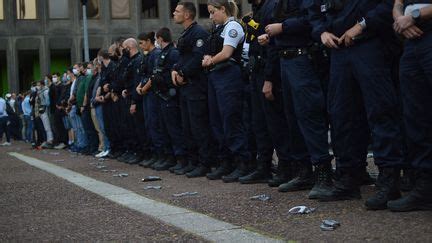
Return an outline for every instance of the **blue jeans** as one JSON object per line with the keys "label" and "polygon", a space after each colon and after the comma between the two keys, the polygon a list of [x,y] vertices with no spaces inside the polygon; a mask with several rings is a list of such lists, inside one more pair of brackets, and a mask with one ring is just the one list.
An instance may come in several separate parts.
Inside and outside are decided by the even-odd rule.
{"label": "blue jeans", "polygon": [[104,151],[106,151],[110,149],[110,143],[105,131],[105,129],[103,117],[103,109],[102,105],[99,105],[95,107],[95,110],[96,118],[98,122],[100,131],[101,131],[103,135],[104,145]]}
{"label": "blue jeans", "polygon": [[432,169],[432,115],[431,111],[432,103],[432,32],[430,31],[420,38],[415,40],[410,40],[406,42],[403,55],[400,64],[400,71],[401,91],[403,103],[404,118],[407,138],[408,153],[407,160],[411,162],[414,168],[421,169]]}
{"label": "blue jeans", "polygon": [[69,118],[72,126],[73,132],[74,130],[75,136],[76,144],[78,148],[83,148],[87,146],[87,140],[85,132],[80,116],[77,115],[77,107],[74,105],[69,113]]}
{"label": "blue jeans", "polygon": [[24,123],[25,133],[24,131],[25,136],[25,140],[30,142],[31,140],[32,142],[33,126],[33,121],[30,115],[24,115]]}

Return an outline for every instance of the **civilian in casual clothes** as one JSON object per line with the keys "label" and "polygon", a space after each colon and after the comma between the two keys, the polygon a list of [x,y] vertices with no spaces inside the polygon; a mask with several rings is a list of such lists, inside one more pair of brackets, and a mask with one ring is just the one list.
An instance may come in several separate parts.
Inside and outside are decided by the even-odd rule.
{"label": "civilian in casual clothes", "polygon": [[49,94],[49,88],[45,85],[45,81],[41,80],[40,82],[39,80],[39,88],[37,98],[37,102],[39,106],[38,112],[39,112],[41,120],[42,120],[43,126],[46,133],[46,141],[42,144],[42,148],[52,148],[53,146],[53,139],[54,139],[50,121],[49,118],[49,107],[50,103]]}
{"label": "civilian in casual clothes", "polygon": [[6,109],[6,101],[1,96],[0,99],[0,141],[3,137],[3,134],[6,133],[6,142],[2,143],[1,146],[11,146],[9,133],[7,127],[8,119],[8,115]]}
{"label": "civilian in casual clothes", "polygon": [[32,140],[33,122],[32,115],[31,117],[32,110],[30,102],[30,92],[27,92],[25,97],[21,105],[23,113],[24,127],[24,138],[26,143],[30,143]]}

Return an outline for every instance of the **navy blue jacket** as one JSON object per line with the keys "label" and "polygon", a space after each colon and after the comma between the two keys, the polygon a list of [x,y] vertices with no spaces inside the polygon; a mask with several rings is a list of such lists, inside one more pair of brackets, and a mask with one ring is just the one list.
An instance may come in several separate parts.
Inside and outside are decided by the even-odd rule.
{"label": "navy blue jacket", "polygon": [[203,27],[194,22],[191,26],[184,30],[179,39],[178,42],[179,59],[175,66],[175,69],[182,72],[186,78],[192,79],[196,79],[202,71],[202,66],[201,64],[205,50],[205,42],[208,38],[209,34]]}
{"label": "navy blue jacket", "polygon": [[166,51],[169,49],[171,49],[166,57],[162,70],[162,75],[164,79],[165,82],[170,84],[172,83],[171,76],[171,71],[176,63],[178,62],[179,58],[179,52],[177,48],[175,48],[173,44],[169,44],[169,45],[162,49],[158,56],[157,61],[156,59],[156,64],[155,68],[156,68],[160,65],[159,62],[161,59],[159,58],[162,52]]}
{"label": "navy blue jacket", "polygon": [[145,66],[142,70],[143,73],[141,83],[144,84],[146,83],[148,79],[152,76],[154,68],[156,67],[158,58],[159,58],[161,51],[162,50],[158,48],[154,48],[153,50],[148,53],[145,61],[146,62],[144,66]]}
{"label": "navy blue jacket", "polygon": [[[281,47],[281,49],[295,47],[295,48],[302,47],[306,47],[313,43],[312,42],[310,34],[313,27],[309,24],[308,9],[313,2],[309,0],[279,0],[279,3],[276,7],[274,14],[274,22],[278,23],[282,23],[283,32],[279,35],[275,37],[275,41],[277,46]],[[282,11],[288,16],[283,19],[279,19],[280,17],[276,15],[278,11]],[[283,2],[287,2],[287,4],[283,4]],[[281,10],[284,6],[286,8]]]}
{"label": "navy blue jacket", "polygon": [[327,31],[339,37],[343,35],[348,30],[364,18],[366,22],[367,27],[364,33],[371,36],[379,36],[385,38],[393,38],[393,31],[392,26],[393,20],[392,16],[393,0],[351,0],[347,1],[343,9],[339,11],[330,11],[322,14],[320,7],[323,1],[317,0],[307,0],[315,2],[309,8],[309,19],[313,27],[312,34],[313,38],[318,41],[321,41],[320,37],[322,33]]}

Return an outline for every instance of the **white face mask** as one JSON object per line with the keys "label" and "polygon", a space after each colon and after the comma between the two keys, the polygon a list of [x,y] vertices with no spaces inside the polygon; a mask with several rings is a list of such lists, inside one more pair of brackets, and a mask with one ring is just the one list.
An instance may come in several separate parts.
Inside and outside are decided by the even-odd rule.
{"label": "white face mask", "polygon": [[74,75],[78,75],[79,74],[78,70],[74,68],[73,71]]}
{"label": "white face mask", "polygon": [[155,41],[155,47],[159,49],[161,49],[161,45],[157,42],[159,41]]}
{"label": "white face mask", "polygon": [[58,80],[58,78],[57,77],[53,77],[52,80],[55,84]]}
{"label": "white face mask", "polygon": [[87,69],[86,72],[87,75],[92,75],[92,70],[91,69]]}

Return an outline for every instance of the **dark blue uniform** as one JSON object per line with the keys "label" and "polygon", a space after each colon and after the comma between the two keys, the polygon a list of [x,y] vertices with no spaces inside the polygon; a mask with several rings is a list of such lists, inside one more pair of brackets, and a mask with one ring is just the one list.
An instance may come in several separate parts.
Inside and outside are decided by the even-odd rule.
{"label": "dark blue uniform", "polygon": [[[405,123],[408,150],[407,157],[416,171],[415,176],[415,186],[411,192],[398,200],[388,202],[387,207],[393,211],[432,210],[432,116],[429,109],[432,105],[432,98],[431,94],[432,88],[432,19],[424,19],[420,14],[420,21],[416,21],[415,25],[423,31],[423,35],[418,38],[410,40],[406,40],[403,54],[400,63],[400,74],[401,90],[403,105],[403,115]],[[429,9],[432,4],[432,0],[404,0],[405,7],[412,4],[429,4]]]}
{"label": "dark blue uniform", "polygon": [[[432,19],[416,25],[420,27],[425,33],[418,39],[406,41],[403,55],[401,61],[400,72],[401,86],[405,124],[407,130],[408,144],[408,159],[412,164],[414,168],[421,169],[432,169],[432,114],[428,111],[432,105],[432,98],[431,94],[432,74]],[[427,3],[431,4],[432,2],[427,0],[407,1],[405,2],[418,3]]]}
{"label": "dark blue uniform", "polygon": [[[242,78],[240,63],[242,50],[242,46],[238,45],[231,59],[217,65],[209,70],[208,77],[208,95],[209,103],[210,123],[214,136],[218,141],[220,146],[219,153],[219,159],[222,161],[232,161],[234,158],[238,163],[238,165],[247,163],[250,159],[250,153],[248,150],[248,139],[242,121],[242,109],[244,86]],[[220,36],[224,30],[225,25],[219,25],[213,32],[208,43],[206,54],[213,56],[219,53],[223,48],[224,39]],[[238,34],[236,31],[233,36]],[[229,29],[226,34],[228,36]]]}
{"label": "dark blue uniform", "polygon": [[[311,27],[308,22],[307,17],[307,7],[313,2],[307,1],[289,1],[288,9],[284,11],[293,14],[282,21],[283,33],[275,38],[276,43],[279,49],[281,65],[284,94],[287,96],[292,95],[296,115],[300,128],[305,140],[313,164],[329,163],[332,159],[328,151],[328,127],[326,119],[324,94],[321,86],[321,82],[313,66],[311,58],[311,47],[313,43],[310,35]],[[304,53],[300,53],[303,49]],[[290,94],[286,93],[290,90]]]}
{"label": "dark blue uniform", "polygon": [[[313,26],[312,35],[318,41],[323,32],[327,31],[339,37],[359,22],[365,21],[367,27],[363,30],[362,34],[356,37],[353,46],[349,47],[341,46],[337,49],[332,49],[328,100],[328,108],[332,130],[332,141],[336,155],[336,161],[339,178],[334,191],[326,200],[354,199],[360,197],[358,168],[363,164],[369,140],[367,135],[369,130],[372,136],[372,146],[375,162],[381,169],[400,167],[404,165],[404,157],[400,108],[394,83],[392,79],[390,58],[387,43],[392,41],[392,1],[388,0],[382,1],[353,0],[344,2],[341,6],[332,8],[324,1],[309,5],[310,20]],[[367,121],[369,129],[365,126]]]}
{"label": "dark blue uniform", "polygon": [[181,113],[179,105],[179,98],[177,92],[177,90],[172,87],[171,75],[171,71],[179,58],[179,53],[172,43],[162,49],[156,65],[157,72],[160,77],[159,84],[153,83],[157,80],[152,80],[152,86],[155,94],[159,96],[160,100],[161,119],[162,123],[162,129],[166,137],[165,146],[165,154],[171,156],[175,156],[177,160],[179,159],[183,159],[185,155],[185,146],[182,127],[181,124]]}
{"label": "dark blue uniform", "polygon": [[211,135],[211,131],[209,125],[209,120],[207,94],[207,79],[203,72],[201,64],[204,53],[205,42],[208,38],[209,34],[203,27],[194,22],[191,26],[184,30],[178,41],[178,49],[180,54],[179,59],[174,69],[183,77],[186,83],[180,89],[180,104],[182,115],[182,123],[188,149],[188,153],[187,158],[190,164],[197,166],[200,165],[209,169],[213,164],[212,154],[210,145]]}
{"label": "dark blue uniform", "polygon": [[[141,77],[139,71],[142,60],[142,54],[138,52],[134,56],[130,57],[126,65],[121,70],[118,79],[122,85],[122,89],[127,91],[127,98],[120,98],[122,110],[122,122],[120,130],[122,131],[123,137],[123,142],[130,155],[122,159],[125,163],[132,159],[136,164],[136,153],[141,151],[145,135],[141,133],[145,132],[144,123],[143,113],[138,111],[135,115],[130,114],[130,105],[132,105],[135,88],[141,80]],[[136,110],[141,110],[139,106]],[[138,128],[135,126],[141,126]]]}
{"label": "dark blue uniform", "polygon": [[331,74],[329,86],[329,108],[330,117],[333,128],[333,142],[337,156],[337,164],[339,168],[350,168],[357,167],[364,161],[364,153],[368,144],[356,138],[365,138],[355,126],[361,126],[356,123],[359,110],[365,109],[370,129],[372,134],[375,163],[379,166],[385,167],[402,166],[404,161],[403,156],[402,135],[399,109],[396,91],[391,78],[391,67],[386,59],[386,49],[385,42],[391,27],[391,6],[390,2],[356,0],[347,2],[341,10],[329,10],[325,15],[325,19],[313,19],[313,34],[317,40],[324,31],[331,32],[337,36],[341,36],[364,17],[367,27],[363,36],[359,38],[354,46],[347,48],[332,49],[331,60]]}
{"label": "dark blue uniform", "polygon": [[[161,130],[160,109],[160,99],[151,89],[143,98],[144,115],[145,119],[147,135],[148,133],[150,136],[151,144],[151,148],[152,154],[158,158],[162,156],[164,152],[164,136]],[[155,48],[147,54],[146,63],[143,72],[144,72],[143,83],[147,82],[147,81],[151,76],[156,65],[157,60],[160,55],[161,49]]]}
{"label": "dark blue uniform", "polygon": [[[256,138],[257,150],[257,171],[267,178],[270,174],[270,169],[272,158],[274,148],[279,158],[277,177],[269,184],[272,186],[277,186],[282,183],[286,182],[290,179],[292,156],[290,149],[291,143],[290,126],[287,121],[284,109],[278,54],[273,41],[269,46],[263,47],[259,45],[256,38],[260,35],[264,33],[264,27],[273,21],[272,14],[277,3],[277,0],[266,0],[254,9],[253,19],[260,24],[261,28],[255,33],[256,37],[251,43],[249,53],[250,57],[252,114],[252,124]],[[272,82],[273,87],[272,91],[275,99],[272,101],[267,100],[262,92],[264,81],[268,81]],[[239,179],[243,184],[248,182],[248,177],[243,177]],[[253,177],[257,177],[250,174],[250,181],[253,181]]]}

